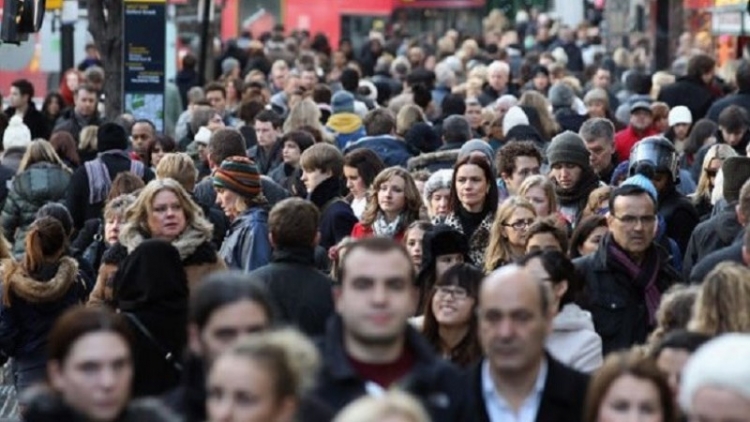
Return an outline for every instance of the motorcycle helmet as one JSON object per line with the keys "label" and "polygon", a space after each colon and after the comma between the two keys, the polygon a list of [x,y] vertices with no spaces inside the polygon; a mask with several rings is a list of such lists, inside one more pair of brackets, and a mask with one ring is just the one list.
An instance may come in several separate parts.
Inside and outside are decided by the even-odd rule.
{"label": "motorcycle helmet", "polygon": [[671,174],[673,183],[679,183],[679,161],[678,156],[673,144],[667,139],[660,135],[645,138],[635,144],[631,149],[628,168],[630,176],[639,173],[652,177],[654,173],[661,172]]}

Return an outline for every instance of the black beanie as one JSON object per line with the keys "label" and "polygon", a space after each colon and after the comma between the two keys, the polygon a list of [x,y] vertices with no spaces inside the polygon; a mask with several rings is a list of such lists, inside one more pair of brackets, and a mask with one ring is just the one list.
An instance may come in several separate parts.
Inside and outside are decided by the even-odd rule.
{"label": "black beanie", "polygon": [[724,199],[729,203],[738,201],[741,189],[744,184],[750,177],[750,157],[734,156],[725,159],[722,165],[723,181],[723,191]]}
{"label": "black beanie", "polygon": [[117,123],[105,123],[98,127],[97,138],[97,151],[102,152],[112,150],[126,150],[128,147],[128,135],[125,129]]}
{"label": "black beanie", "polygon": [[571,131],[566,131],[553,138],[547,149],[547,156],[550,167],[560,163],[568,163],[577,165],[584,169],[590,166],[589,158],[590,154],[586,148],[583,139],[577,134]]}

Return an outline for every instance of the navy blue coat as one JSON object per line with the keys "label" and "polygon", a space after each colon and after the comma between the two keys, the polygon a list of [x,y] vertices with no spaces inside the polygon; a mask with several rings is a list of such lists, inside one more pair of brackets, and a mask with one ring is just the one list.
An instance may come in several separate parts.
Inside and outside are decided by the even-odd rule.
{"label": "navy blue coat", "polygon": [[345,154],[359,148],[366,148],[371,150],[378,155],[387,167],[396,166],[400,166],[406,168],[407,162],[413,155],[405,141],[400,140],[392,136],[382,135],[362,138],[345,149]]}

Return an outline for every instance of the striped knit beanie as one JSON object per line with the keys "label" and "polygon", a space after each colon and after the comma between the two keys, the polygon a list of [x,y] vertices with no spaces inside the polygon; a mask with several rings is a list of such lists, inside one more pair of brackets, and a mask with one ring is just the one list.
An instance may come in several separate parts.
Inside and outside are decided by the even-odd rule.
{"label": "striped knit beanie", "polygon": [[234,156],[226,159],[222,162],[219,168],[215,170],[213,177],[213,185],[217,187],[227,189],[244,197],[252,198],[262,194],[261,177],[257,166],[252,160],[244,156]]}

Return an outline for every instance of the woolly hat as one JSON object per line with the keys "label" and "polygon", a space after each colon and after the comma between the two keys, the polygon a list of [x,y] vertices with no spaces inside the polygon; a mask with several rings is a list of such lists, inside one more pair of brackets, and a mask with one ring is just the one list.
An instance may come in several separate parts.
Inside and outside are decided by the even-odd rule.
{"label": "woolly hat", "polygon": [[621,187],[628,185],[635,186],[639,187],[647,191],[650,196],[651,196],[655,203],[658,203],[658,196],[657,191],[653,183],[650,179],[645,176],[641,174],[635,174],[624,181],[620,186]]}
{"label": "woolly hat", "polygon": [[197,142],[204,145],[208,145],[209,142],[211,137],[212,133],[207,127],[203,126],[201,126],[196,134],[193,139]]}
{"label": "woolly hat", "polygon": [[444,255],[458,253],[463,254],[465,262],[472,263],[468,256],[469,250],[469,242],[464,234],[449,226],[440,224],[435,226],[424,234],[422,243],[423,247],[423,252],[422,267],[417,278],[417,286],[423,286],[429,282],[436,281],[428,279],[434,276],[434,270],[437,257]]}
{"label": "woolly hat", "polygon": [[235,58],[231,57],[226,57],[221,63],[222,74],[225,75],[229,74],[233,69],[240,66],[240,62]]}
{"label": "woolly hat", "polygon": [[722,172],[724,175],[723,186],[723,191],[724,199],[729,203],[737,201],[743,184],[750,178],[750,158],[741,156],[733,156],[725,159],[722,165]]}
{"label": "woolly hat", "polygon": [[23,122],[22,117],[15,115],[10,119],[9,124],[5,130],[3,137],[3,146],[5,150],[12,148],[27,148],[31,142],[31,133],[28,127]]}
{"label": "woolly hat", "polygon": [[547,150],[547,156],[550,167],[560,163],[570,163],[580,166],[582,169],[590,166],[589,158],[590,154],[586,148],[583,139],[577,134],[571,131],[566,131],[553,138]]}
{"label": "woolly hat", "polygon": [[508,132],[515,127],[521,125],[529,125],[529,118],[519,106],[511,106],[508,110],[503,118],[503,135],[507,136]]}
{"label": "woolly hat", "polygon": [[550,89],[548,93],[548,98],[550,102],[553,107],[569,108],[573,105],[575,94],[572,88],[566,84],[562,82],[556,82]]}
{"label": "woolly hat", "polygon": [[432,195],[437,191],[441,189],[450,189],[452,181],[453,171],[452,169],[442,169],[432,173],[426,182],[425,182],[423,190],[423,196],[425,203],[429,203]]}
{"label": "woolly hat", "polygon": [[672,127],[678,124],[692,124],[692,115],[689,109],[685,106],[676,106],[670,110],[668,117],[668,123],[670,127]]}
{"label": "woolly hat", "polygon": [[494,157],[494,151],[490,145],[485,141],[481,139],[473,139],[463,144],[459,151],[458,160],[462,159],[463,157],[467,156],[476,151],[481,153],[485,155],[494,173],[495,172]]}
{"label": "woolly hat", "polygon": [[222,162],[220,167],[216,169],[213,175],[213,185],[222,188],[227,189],[240,195],[247,198],[252,198],[262,194],[262,189],[260,172],[254,162],[247,157],[243,156],[234,156],[226,159]]}
{"label": "woolly hat", "polygon": [[639,110],[643,110],[653,114],[650,104],[646,101],[636,101],[630,108],[630,112],[631,114]]}
{"label": "woolly hat", "polygon": [[126,150],[128,147],[128,135],[125,129],[120,125],[116,123],[105,123],[98,127],[97,136],[97,151],[102,152],[112,150]]}
{"label": "woolly hat", "polygon": [[333,114],[342,113],[354,113],[355,107],[355,99],[353,95],[347,91],[341,90],[334,94],[331,101],[332,111]]}

